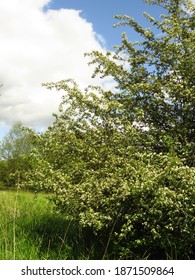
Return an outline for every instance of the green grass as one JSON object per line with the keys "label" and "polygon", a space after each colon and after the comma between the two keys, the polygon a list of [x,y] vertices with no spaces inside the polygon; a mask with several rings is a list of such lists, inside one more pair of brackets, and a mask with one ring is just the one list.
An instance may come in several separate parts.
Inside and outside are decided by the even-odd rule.
{"label": "green grass", "polygon": [[[0,260],[58,260],[75,259],[73,260],[84,259],[118,259],[119,255],[112,243],[110,246],[110,235],[95,235],[88,229],[82,229],[76,222],[68,221],[60,214],[56,212],[53,202],[49,200],[46,194],[33,194],[35,193],[20,190],[16,191],[12,190],[0,190]],[[171,246],[171,254],[167,254],[166,259],[177,259],[177,250],[169,241],[169,246]],[[140,257],[131,252],[131,259],[147,259],[151,257],[145,253]],[[165,251],[169,252],[170,250],[165,248]]]}
{"label": "green grass", "polygon": [[96,241],[93,240],[89,241],[86,235],[77,224],[70,221],[66,221],[61,215],[56,213],[53,203],[43,194],[36,195],[32,193],[19,190],[20,191],[0,191],[0,260],[16,260],[57,259],[83,259],[96,258],[94,251],[94,245]]}

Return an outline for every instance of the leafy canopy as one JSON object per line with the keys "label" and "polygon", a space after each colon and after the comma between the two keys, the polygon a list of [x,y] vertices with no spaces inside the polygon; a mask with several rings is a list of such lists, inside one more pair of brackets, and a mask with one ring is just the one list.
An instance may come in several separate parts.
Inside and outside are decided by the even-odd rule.
{"label": "leafy canopy", "polygon": [[109,52],[105,55],[99,52],[95,51],[90,54],[93,59],[91,63],[96,64],[95,75],[100,74],[102,78],[111,75],[117,84],[118,93],[113,97],[122,105],[123,111],[123,117],[142,128],[146,127],[149,128],[149,135],[154,138],[149,137],[149,141],[154,141],[153,146],[157,152],[173,150],[182,157],[187,157],[187,164],[195,165],[193,154],[195,138],[194,112],[195,102],[195,82],[194,78],[195,64],[195,23],[194,5],[189,1],[166,1],[145,1],[151,4],[157,4],[161,6],[165,9],[165,14],[161,16],[162,20],[158,21],[145,12],[144,15],[149,22],[160,31],[156,36],[151,29],[143,29],[134,19],[129,16],[115,16],[120,22],[116,25],[126,25],[134,29],[143,38],[138,42],[133,42],[129,41],[126,33],[122,33],[122,42],[121,46],[116,47],[116,52],[113,54]]}

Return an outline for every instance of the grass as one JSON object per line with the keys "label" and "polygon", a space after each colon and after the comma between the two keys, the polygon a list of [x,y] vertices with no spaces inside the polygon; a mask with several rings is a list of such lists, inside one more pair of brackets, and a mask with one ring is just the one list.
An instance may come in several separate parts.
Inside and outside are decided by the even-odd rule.
{"label": "grass", "polygon": [[[118,252],[110,242],[112,232],[108,235],[95,235],[88,229],[82,229],[76,222],[68,221],[60,214],[55,211],[55,207],[52,201],[48,199],[47,194],[33,194],[35,193],[19,190],[0,190],[0,260],[63,260],[70,259],[74,260],[83,259],[118,259]],[[150,255],[146,252],[140,256],[136,255],[130,251],[129,259],[149,259]],[[166,256],[167,259],[177,259],[177,251],[175,247],[171,247],[171,253]],[[170,250],[165,248],[165,252],[169,252]],[[169,246],[173,245],[169,241]]]}
{"label": "grass", "polygon": [[87,259],[96,258],[94,247],[96,242],[95,240],[89,240],[86,235],[78,225],[70,221],[66,221],[64,217],[54,211],[54,204],[43,194],[36,195],[32,193],[19,190],[20,191],[4,191],[0,191],[0,260],[19,260],[56,259]]}

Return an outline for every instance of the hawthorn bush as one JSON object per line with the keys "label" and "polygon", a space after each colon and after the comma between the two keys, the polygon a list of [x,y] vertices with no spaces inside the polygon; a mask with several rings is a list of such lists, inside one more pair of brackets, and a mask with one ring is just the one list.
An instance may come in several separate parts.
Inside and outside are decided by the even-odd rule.
{"label": "hawthorn bush", "polygon": [[138,42],[129,42],[126,34],[122,34],[122,45],[116,48],[116,52],[103,54],[95,51],[90,54],[92,58],[91,63],[96,65],[94,75],[100,74],[102,78],[112,76],[117,85],[114,91],[106,91],[99,87],[90,86],[83,92],[74,81],[68,80],[45,84],[48,89],[64,90],[64,95],[54,122],[45,133],[37,137],[39,149],[34,151],[31,155],[32,172],[26,175],[28,185],[39,190],[54,192],[54,199],[57,209],[62,212],[67,219],[73,220],[100,237],[103,249],[102,258],[112,258],[129,259],[140,258],[163,259],[187,259],[194,258],[195,222],[194,200],[195,196],[194,133],[194,78],[193,74],[194,64],[194,5],[188,0],[164,0],[160,1],[150,0],[145,2],[162,6],[167,11],[160,22],[145,13],[146,18],[161,32],[161,36],[157,36],[149,29],[144,29],[130,17],[118,16],[120,23],[134,28],[143,38]]}
{"label": "hawthorn bush", "polygon": [[68,87],[67,82],[62,81],[56,84],[49,84],[48,87],[55,87],[59,89],[65,89],[69,92],[64,98],[54,124],[43,135],[39,136],[40,150],[35,150],[31,158],[31,164],[34,168],[32,173],[28,174],[27,184],[38,190],[50,191],[55,194],[54,200],[58,210],[63,213],[67,219],[76,221],[84,228],[90,228],[94,235],[99,235],[105,250],[102,258],[108,253],[110,258],[141,258],[147,254],[149,258],[189,258],[193,257],[194,223],[194,202],[195,168],[184,165],[175,153],[159,153],[147,151],[142,145],[143,137],[135,127],[127,122],[119,115],[118,111],[114,113],[114,108],[119,106],[115,101],[108,104],[107,97],[111,98],[111,93],[101,91],[101,96],[88,94],[83,95],[75,83]]}

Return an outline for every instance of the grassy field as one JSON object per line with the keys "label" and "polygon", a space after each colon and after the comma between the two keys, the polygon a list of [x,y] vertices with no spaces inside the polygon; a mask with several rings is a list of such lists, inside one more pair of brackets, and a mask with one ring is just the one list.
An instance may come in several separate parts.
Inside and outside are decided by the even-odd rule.
{"label": "grassy field", "polygon": [[94,241],[87,245],[85,241],[87,239],[77,225],[71,222],[63,220],[65,219],[54,211],[54,206],[52,202],[48,200],[44,194],[40,194],[36,195],[32,193],[19,190],[20,191],[0,191],[0,260],[17,260],[56,259],[80,259],[97,258],[94,254]]}

